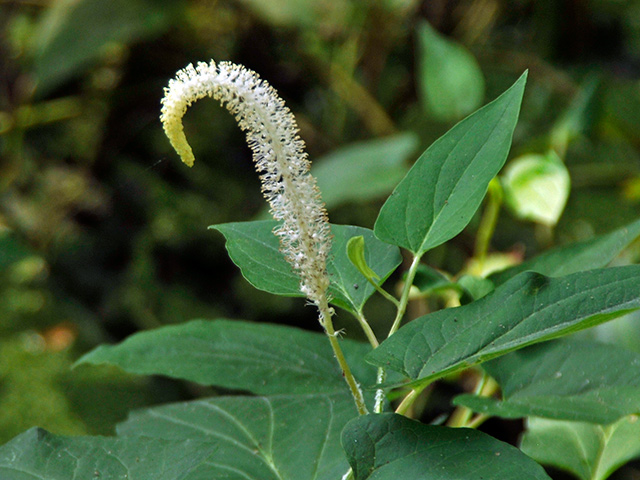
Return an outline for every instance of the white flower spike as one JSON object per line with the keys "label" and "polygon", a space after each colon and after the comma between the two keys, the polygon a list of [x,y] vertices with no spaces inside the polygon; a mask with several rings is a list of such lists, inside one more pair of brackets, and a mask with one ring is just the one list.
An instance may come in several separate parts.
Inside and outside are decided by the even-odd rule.
{"label": "white flower spike", "polygon": [[281,248],[287,260],[299,275],[301,292],[317,306],[320,319],[360,414],[367,414],[367,409],[361,390],[348,365],[337,339],[332,321],[333,309],[329,306],[328,289],[330,283],[326,268],[327,260],[331,246],[331,236],[325,208],[313,177],[309,173],[310,163],[304,150],[304,142],[298,137],[298,128],[293,115],[273,88],[253,71],[229,62],[213,63],[190,65],[178,72],[175,79],[171,80],[163,98],[161,120],[169,140],[184,162],[191,167],[195,159],[183,131],[182,119],[188,107],[197,100],[209,96],[217,100],[234,115],[240,127],[246,134],[262,184],[262,190],[271,207],[272,216],[283,223],[274,232],[280,239]]}
{"label": "white flower spike", "polygon": [[[188,107],[198,99],[209,96],[217,100],[234,115],[240,127],[246,134],[262,184],[262,190],[271,207],[271,212],[274,218],[283,222],[274,232],[280,239],[282,250],[288,261],[301,278],[300,291],[317,305],[326,301],[329,278],[326,271],[326,264],[331,244],[331,236],[325,208],[316,185],[315,178],[309,174],[310,163],[304,150],[304,142],[298,137],[298,128],[292,113],[277,94],[276,90],[254,72],[242,66],[228,62],[214,63],[198,63],[196,67],[190,65],[178,72],[175,79],[171,80],[163,98],[161,120],[168,138],[184,163],[190,166],[194,164],[194,156],[183,131],[182,119]],[[321,321],[324,325],[325,318],[322,314]]]}

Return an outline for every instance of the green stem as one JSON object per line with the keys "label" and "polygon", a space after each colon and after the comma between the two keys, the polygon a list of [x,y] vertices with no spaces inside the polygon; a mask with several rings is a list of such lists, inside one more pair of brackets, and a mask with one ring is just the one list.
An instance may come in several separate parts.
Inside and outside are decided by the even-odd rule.
{"label": "green stem", "polygon": [[[374,413],[382,413],[384,405],[384,401],[385,397],[384,389],[380,388],[376,390],[375,399],[374,409]],[[378,368],[376,385],[381,385],[386,379],[386,372],[384,368],[380,367]]]}
{"label": "green stem", "polygon": [[354,480],[353,471],[350,467],[349,470],[343,476],[341,480]]}
{"label": "green stem", "polygon": [[[462,427],[475,428],[485,421],[490,416],[481,414],[472,419],[473,412],[469,408],[462,406],[458,406],[449,419],[447,425],[451,427]],[[473,393],[478,396],[490,396],[494,394],[498,387],[498,384],[483,371],[482,377],[476,386]]]}
{"label": "green stem", "polygon": [[474,256],[482,269],[488,252],[489,244],[495,230],[501,205],[503,200],[503,190],[497,177],[491,180],[488,190],[488,202],[483,214],[476,238]]}
{"label": "green stem", "polygon": [[323,297],[323,301],[316,303],[320,313],[320,322],[323,326],[328,337],[335,356],[339,364],[346,382],[354,399],[359,414],[363,415],[368,413],[368,411],[360,388],[351,371],[337,339],[337,335],[332,322],[333,309],[329,307],[327,300]]}
{"label": "green stem", "polygon": [[[368,322],[361,311],[360,311],[355,315],[369,341],[374,349],[378,347],[379,343]],[[383,389],[377,389],[376,391],[375,398],[374,413],[382,413],[385,395]],[[386,378],[386,371],[381,367],[378,368],[376,385],[382,384]]]}
{"label": "green stem", "polygon": [[385,290],[379,285],[376,283],[374,279],[367,277],[367,280],[376,290],[378,292],[386,299],[390,301],[392,303],[398,308],[400,304],[399,300]]}
{"label": "green stem", "polygon": [[395,333],[398,329],[407,307],[411,287],[420,263],[421,256],[420,254],[414,256],[410,267],[407,273],[402,293],[399,304],[397,307],[397,315],[388,334],[388,338]]}
{"label": "green stem", "polygon": [[[453,427],[463,427],[467,426],[472,416],[473,411],[467,407],[462,406],[458,406],[454,411],[447,423],[448,426]],[[481,395],[482,392],[488,378],[487,374],[483,372],[483,374],[474,391],[474,395]]]}
{"label": "green stem", "polygon": [[477,428],[488,419],[491,417],[488,415],[483,414],[479,414],[468,422],[465,426],[467,428],[475,429]]}
{"label": "green stem", "polygon": [[373,348],[377,348],[379,344],[378,340],[370,325],[361,311],[354,314],[367,338],[369,342]]}
{"label": "green stem", "polygon": [[420,394],[424,389],[427,385],[414,389],[413,389],[407,394],[398,407],[396,408],[395,413],[402,415],[405,415],[406,413],[411,407]]}

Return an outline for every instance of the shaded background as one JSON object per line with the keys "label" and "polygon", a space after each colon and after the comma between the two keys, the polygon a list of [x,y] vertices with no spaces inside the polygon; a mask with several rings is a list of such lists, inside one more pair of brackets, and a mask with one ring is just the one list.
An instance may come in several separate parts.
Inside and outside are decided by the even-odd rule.
{"label": "shaded background", "polygon": [[[385,196],[419,154],[467,112],[445,118],[433,113],[421,93],[427,80],[421,66],[427,51],[418,33],[425,23],[468,49],[479,62],[486,87],[480,103],[492,100],[528,68],[531,73],[511,156],[545,152],[579,95],[590,92],[564,157],[573,185],[566,209],[555,228],[521,220],[503,208],[491,250],[529,256],[542,249],[611,230],[638,217],[640,197],[640,1],[588,0],[372,0],[62,0],[0,1],[0,441],[4,442],[34,424],[58,433],[109,433],[130,408],[213,393],[210,389],[165,379],[130,377],[113,370],[82,367],[71,371],[72,360],[99,343],[117,341],[137,331],[196,318],[234,318],[290,324],[317,330],[314,312],[300,300],[269,296],[252,288],[228,259],[221,236],[205,227],[212,224],[253,219],[265,210],[248,148],[232,117],[212,101],[200,101],[185,116],[185,129],[198,159],[193,170],[182,165],[164,137],[158,117],[163,88],[179,68],[196,61],[230,60],[255,70],[278,90],[295,114],[312,160],[325,185],[331,221],[372,227]],[[428,264],[454,273],[461,270],[472,253],[478,217],[458,238],[426,255]],[[598,330],[598,337],[640,350],[640,331],[636,319],[626,318]],[[367,172],[367,189],[340,179],[352,158],[373,158]],[[368,312],[374,326],[388,319],[387,306],[374,298]],[[357,337],[355,326],[343,313],[337,320]],[[509,438],[520,426],[492,425]],[[637,244],[619,262],[637,261]]]}

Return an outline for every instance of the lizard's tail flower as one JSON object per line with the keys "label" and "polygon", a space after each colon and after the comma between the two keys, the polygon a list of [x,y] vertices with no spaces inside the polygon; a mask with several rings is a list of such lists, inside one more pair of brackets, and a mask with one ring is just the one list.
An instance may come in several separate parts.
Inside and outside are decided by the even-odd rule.
{"label": "lizard's tail flower", "polygon": [[301,278],[300,288],[302,293],[317,305],[326,302],[329,283],[326,265],[331,243],[331,236],[325,208],[316,185],[315,178],[309,174],[310,163],[304,150],[304,142],[298,137],[298,128],[292,113],[277,94],[276,90],[254,72],[242,66],[228,62],[214,63],[198,63],[196,67],[190,65],[178,72],[175,79],[170,80],[163,99],[161,119],[166,135],[184,163],[190,166],[194,164],[194,156],[183,131],[182,119],[188,107],[198,99],[209,96],[217,100],[234,115],[240,127],[246,134],[262,184],[262,192],[270,204],[273,217],[283,223],[273,232],[279,237],[283,254]]}

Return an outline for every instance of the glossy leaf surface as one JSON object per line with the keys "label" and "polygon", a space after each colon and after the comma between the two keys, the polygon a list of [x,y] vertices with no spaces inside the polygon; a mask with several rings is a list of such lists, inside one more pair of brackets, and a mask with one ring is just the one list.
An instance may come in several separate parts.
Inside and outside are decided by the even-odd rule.
{"label": "glossy leaf surface", "polygon": [[396,414],[378,414],[358,417],[348,423],[343,432],[342,441],[356,480],[475,480],[482,479],[520,480],[549,479],[541,467],[517,449],[476,430],[426,425]]}
{"label": "glossy leaf surface", "polygon": [[453,403],[467,406],[475,411],[493,416],[512,418],[531,416],[605,424],[612,423],[625,416],[640,412],[640,354],[625,350],[617,346],[588,341],[559,341],[536,346],[509,354],[484,364],[483,368],[500,384],[503,396],[502,400],[468,395],[457,396]]}
{"label": "glossy leaf surface", "polygon": [[582,480],[604,480],[618,468],[634,458],[640,457],[640,421],[636,415],[620,419],[617,423],[606,426],[577,422],[555,421],[532,417],[528,422],[528,430],[523,437],[521,447],[523,452],[543,464],[571,472]]}
{"label": "glossy leaf surface", "polygon": [[[227,249],[232,260],[241,270],[244,277],[257,288],[275,294],[289,296],[302,296],[299,290],[299,279],[281,253],[278,239],[272,232],[277,225],[276,221],[255,221],[223,224],[210,227],[219,231],[225,236]],[[365,260],[369,266],[380,278],[380,285],[397,267],[401,261],[400,253],[397,248],[386,244],[375,238],[371,230],[357,226],[332,225],[333,242],[330,261],[327,267],[331,278],[330,294],[334,305],[355,312],[360,310],[375,290],[351,262],[348,257],[346,248],[348,240],[355,236],[363,236],[366,244]]]}
{"label": "glossy leaf surface", "polygon": [[[76,364],[107,364],[117,366],[128,372],[138,374],[158,374],[184,379],[202,384],[249,391],[256,394],[290,393],[295,394],[346,392],[346,385],[325,335],[284,326],[225,320],[208,321],[197,320],[186,323],[134,334],[121,343],[113,346],[102,345],[82,357]],[[365,385],[375,384],[375,369],[365,364],[362,359],[370,349],[369,345],[342,339],[341,344],[358,380]]]}
{"label": "glossy leaf surface", "polygon": [[400,372],[416,384],[424,384],[442,376],[497,357],[531,344],[558,337],[599,324],[640,308],[640,266],[631,266],[594,270],[558,278],[551,278],[532,272],[525,272],[512,279],[485,297],[462,307],[446,309],[413,320],[384,342],[366,358],[374,364]]}
{"label": "glossy leaf surface", "polygon": [[504,163],[510,148],[513,133],[518,117],[526,79],[525,73],[515,84],[497,99],[460,122],[428,148],[396,188],[383,206],[375,225],[376,236],[386,242],[403,247],[417,254],[422,253],[445,242],[460,233],[470,220],[482,201],[492,178],[496,176]]}

